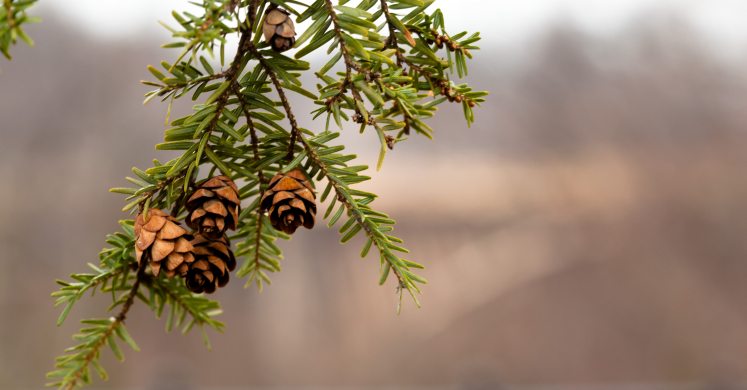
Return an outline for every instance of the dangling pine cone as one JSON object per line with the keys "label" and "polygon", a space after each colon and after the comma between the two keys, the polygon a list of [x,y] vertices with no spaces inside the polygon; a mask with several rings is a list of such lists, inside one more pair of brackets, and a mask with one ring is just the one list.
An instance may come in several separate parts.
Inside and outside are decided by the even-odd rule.
{"label": "dangling pine cone", "polygon": [[234,182],[227,176],[218,176],[210,179],[201,185],[197,191],[190,197],[185,206],[189,213],[185,221],[189,227],[213,240],[221,238],[227,229],[236,230],[240,208],[240,202],[238,189]]}
{"label": "dangling pine cone", "polygon": [[223,236],[217,240],[211,240],[206,236],[197,234],[191,242],[194,247],[193,251],[194,255],[195,261],[190,264],[188,273],[186,275],[186,284],[190,291],[197,293],[206,293],[210,294],[216,291],[217,287],[223,287],[229,282],[229,272],[234,270],[236,266],[236,260],[227,237]]}
{"label": "dangling pine cone", "polygon": [[193,246],[189,241],[193,238],[186,230],[179,226],[179,221],[158,209],[148,210],[147,216],[144,220],[141,214],[136,217],[134,228],[136,236],[136,258],[139,265],[142,258],[148,262],[154,275],[158,276],[161,270],[171,279],[176,274],[184,275],[188,269],[188,264],[194,261],[192,253]]}
{"label": "dangling pine cone", "polygon": [[290,13],[275,6],[272,6],[267,9],[263,27],[263,31],[266,43],[269,43],[275,52],[280,53],[290,49],[295,43],[295,36],[296,34],[294,24],[290,17]]}
{"label": "dangling pine cone", "polygon": [[314,228],[316,211],[315,194],[309,182],[300,169],[296,168],[286,174],[279,173],[274,176],[261,200],[261,207],[269,210],[270,222],[274,228],[287,234],[293,234],[300,225],[308,229]]}

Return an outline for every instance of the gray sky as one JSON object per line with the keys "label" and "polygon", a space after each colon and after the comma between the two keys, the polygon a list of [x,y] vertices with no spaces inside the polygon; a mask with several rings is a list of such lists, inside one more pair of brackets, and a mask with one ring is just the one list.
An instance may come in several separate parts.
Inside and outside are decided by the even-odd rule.
{"label": "gray sky", "polygon": [[[447,29],[455,33],[463,30],[480,31],[496,44],[514,44],[531,37],[553,23],[560,21],[571,21],[583,30],[602,35],[613,33],[638,15],[653,10],[669,12],[691,22],[699,31],[705,40],[728,55],[741,57],[747,50],[747,0],[438,0],[435,5],[447,14]],[[41,0],[41,6],[60,15],[63,19],[92,30],[102,39],[125,38],[135,30],[143,34],[154,35],[165,42],[169,39],[166,31],[155,22],[159,19],[172,24],[171,9],[183,10],[191,7],[186,0],[65,0]]]}

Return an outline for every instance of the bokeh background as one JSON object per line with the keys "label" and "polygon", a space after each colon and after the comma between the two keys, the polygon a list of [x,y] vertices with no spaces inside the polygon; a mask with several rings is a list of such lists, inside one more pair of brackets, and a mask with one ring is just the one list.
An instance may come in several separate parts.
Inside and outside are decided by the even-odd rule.
{"label": "bokeh background", "polygon": [[[136,305],[126,321],[142,352],[125,351],[126,362],[120,365],[107,350],[102,360],[111,379],[95,382],[94,389],[334,388],[339,389],[744,389],[747,368],[747,2],[715,0],[574,0],[470,1],[440,0],[450,32],[481,31],[485,37],[470,67],[470,85],[492,93],[469,130],[458,107],[442,105],[434,141],[415,136],[389,152],[383,169],[363,187],[380,195],[379,208],[398,219],[396,231],[412,252],[407,259],[427,265],[421,310],[405,296],[402,313],[397,317],[395,285],[378,286],[378,259],[360,259],[361,237],[343,246],[335,229],[302,230],[286,243],[283,269],[261,295],[236,278],[214,297],[222,302],[227,333],[209,332],[214,350],[207,352],[199,334],[164,333],[165,324],[143,305]],[[55,281],[96,262],[106,234],[117,230],[124,198],[106,191],[122,184],[133,166],[148,167],[153,157],[165,161],[173,157],[152,147],[162,140],[166,105],[156,102],[141,106],[146,87],[137,80],[151,78],[145,66],[174,59],[176,52],[158,48],[170,38],[155,20],[169,21],[169,10],[189,8],[187,0],[42,0],[34,11],[45,21],[28,29],[38,45],[13,47],[14,60],[0,63],[0,389],[36,389],[42,386],[56,356],[71,345],[78,319],[102,317],[110,301],[104,294],[77,303],[63,327],[54,326],[61,309],[52,309]],[[379,145],[375,135],[349,125],[340,140],[373,167]],[[301,114],[302,126],[318,132],[323,124]],[[311,111],[310,102],[294,99],[297,114]],[[189,113],[191,101],[177,103],[175,115]],[[321,55],[309,58],[318,67],[326,61]]]}

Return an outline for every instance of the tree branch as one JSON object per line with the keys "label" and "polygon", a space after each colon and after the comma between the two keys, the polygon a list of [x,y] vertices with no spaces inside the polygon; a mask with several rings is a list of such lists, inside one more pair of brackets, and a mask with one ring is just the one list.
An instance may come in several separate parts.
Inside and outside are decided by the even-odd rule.
{"label": "tree branch", "polygon": [[[216,79],[223,78],[233,86],[237,81],[239,70],[245,55],[248,51],[248,46],[251,42],[252,29],[241,28],[242,33],[236,54],[230,68],[224,72],[213,75],[208,79]],[[216,127],[222,115],[223,108],[227,105],[229,98],[233,88],[227,88],[217,100],[216,107],[216,114],[207,127],[204,133],[209,137]],[[153,190],[146,192],[139,203],[140,208],[149,197],[151,197],[160,190],[164,188],[174,181],[186,175],[189,166],[182,168],[182,173],[162,181]],[[248,25],[253,25],[256,18],[257,0],[252,0],[247,21]],[[256,135],[247,114],[248,121],[251,130],[253,146],[255,143]],[[237,96],[241,101],[242,95],[237,92]],[[189,180],[192,178],[187,178],[184,180]],[[195,163],[199,164],[199,161]]]}
{"label": "tree branch", "polygon": [[[451,101],[457,101],[461,103],[461,98],[453,89],[449,88],[449,83],[446,81],[438,79],[421,67],[407,60],[400,50],[398,40],[396,36],[396,29],[394,25],[390,20],[390,13],[386,0],[380,0],[381,4],[382,10],[386,17],[390,35],[387,41],[387,46],[391,46],[395,49],[398,66],[404,70],[403,64],[409,66],[411,70],[413,70],[421,74],[428,79],[433,86]],[[457,44],[454,48],[460,48]]]}
{"label": "tree branch", "polygon": [[287,159],[289,162],[293,160],[295,145],[297,139],[300,134],[295,117],[291,109],[290,105],[282,87],[275,73],[269,65],[266,60],[254,45],[250,41],[249,45],[249,49],[265,70],[270,77],[277,91],[287,115],[289,121],[291,125],[291,137],[288,152]]}
{"label": "tree branch", "polygon": [[8,29],[11,30],[16,27],[15,26],[15,21],[13,17],[13,13],[11,7],[11,0],[4,0],[4,4],[5,4],[8,23]]}
{"label": "tree branch", "polygon": [[99,351],[106,343],[109,338],[115,331],[118,326],[124,322],[127,313],[133,304],[142,279],[143,279],[147,262],[143,261],[139,267],[136,279],[131,288],[128,297],[123,306],[120,312],[115,318],[115,319],[104,333],[100,340],[91,348],[91,352],[87,354],[82,365],[78,369],[72,380],[66,385],[65,390],[70,390],[74,389],[77,382],[90,364],[92,360],[96,357]]}
{"label": "tree branch", "polygon": [[[242,111],[244,112],[250,133],[250,137],[255,162],[259,160],[259,155],[258,138],[247,107],[249,105],[245,102],[244,97],[240,90],[238,83],[234,83],[233,88],[242,106]],[[259,260],[262,226],[263,228],[262,219],[264,212],[260,201],[256,213],[256,219],[257,223],[255,240],[254,263],[254,273],[258,272],[260,268],[260,262]],[[259,194],[257,195],[261,200],[265,192],[262,186],[265,180],[262,170],[258,170],[259,185]]]}
{"label": "tree branch", "polygon": [[[336,33],[342,55],[346,68],[346,78],[340,85],[338,94],[329,100],[329,105],[333,104],[337,100],[344,94],[346,88],[349,84],[354,98],[357,101],[363,102],[359,92],[351,81],[352,77],[352,68],[359,72],[364,71],[354,60],[352,60],[345,45],[340,26],[338,20],[337,15],[331,0],[325,0],[327,8],[333,22],[333,27]],[[357,113],[360,113],[358,107],[353,107]],[[369,70],[367,73],[371,73]]]}
{"label": "tree branch", "polygon": [[[296,137],[291,137],[291,152],[294,146],[295,138],[300,137],[302,143],[309,157],[318,166],[325,177],[330,176],[326,166],[306,140],[304,136],[298,130],[295,118],[277,77],[266,61],[253,44],[249,46],[253,54],[261,63],[272,80],[282,101],[283,105],[293,129],[293,133]],[[382,251],[378,243],[378,239],[371,230],[370,226],[363,221],[358,213],[352,211],[357,208],[345,198],[340,191],[339,184],[331,180],[330,182],[334,188],[338,198],[345,206],[349,210],[368,237],[372,239],[374,244]],[[398,278],[400,285],[404,284],[404,280],[397,270],[397,266],[388,259],[385,260],[390,263],[392,270]],[[258,232],[257,249],[259,246],[259,239],[261,239]],[[329,0],[326,0],[330,6]]]}
{"label": "tree branch", "polygon": [[[365,233],[367,237],[371,239],[374,245],[376,245],[380,253],[383,253],[383,250],[379,244],[379,238],[372,232],[371,228],[362,218],[356,207],[343,195],[340,189],[341,185],[335,181],[328,179],[335,191],[337,198],[337,200],[344,204],[346,208],[355,219],[358,224]],[[324,162],[320,158],[316,152],[307,141],[303,135],[300,135],[302,142],[307,154],[314,164],[318,166],[321,172],[328,178],[330,174]],[[400,285],[406,285],[402,276],[397,270],[398,266],[385,256],[384,257],[391,267],[392,272],[396,275]],[[409,289],[409,285],[405,287]]]}

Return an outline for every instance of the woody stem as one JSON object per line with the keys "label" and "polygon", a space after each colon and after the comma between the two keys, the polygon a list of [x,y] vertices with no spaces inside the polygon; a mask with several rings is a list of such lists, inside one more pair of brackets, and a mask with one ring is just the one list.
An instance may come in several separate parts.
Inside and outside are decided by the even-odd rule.
{"label": "woody stem", "polygon": [[254,45],[250,41],[249,45],[249,49],[265,70],[270,77],[280,98],[287,115],[289,121],[291,125],[291,134],[287,157],[288,162],[292,161],[293,159],[295,148],[295,144],[300,132],[298,128],[296,120],[282,86],[275,73],[269,65],[266,60]]}

